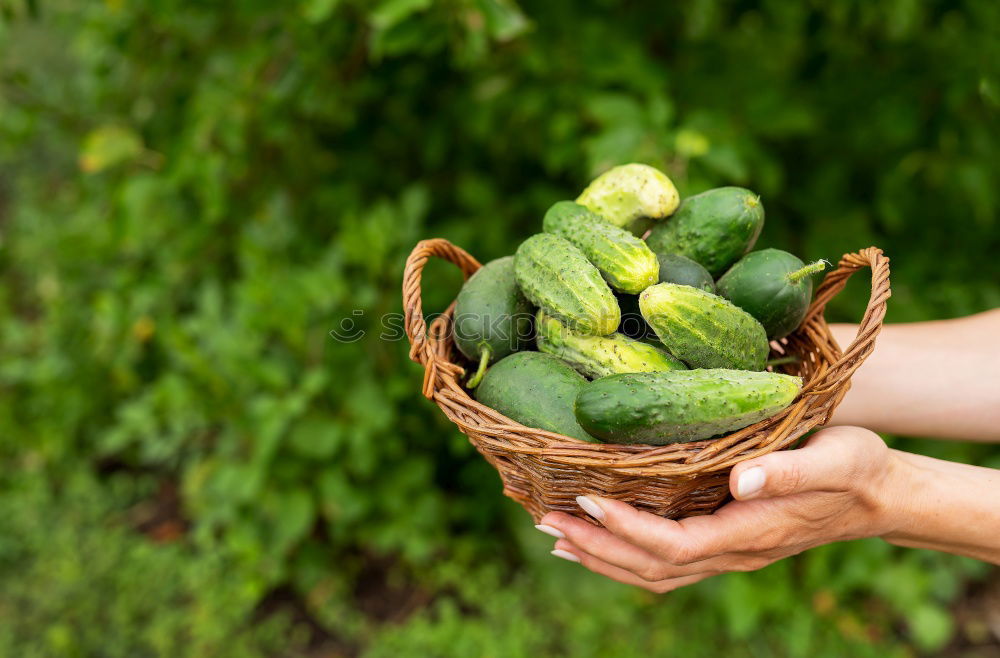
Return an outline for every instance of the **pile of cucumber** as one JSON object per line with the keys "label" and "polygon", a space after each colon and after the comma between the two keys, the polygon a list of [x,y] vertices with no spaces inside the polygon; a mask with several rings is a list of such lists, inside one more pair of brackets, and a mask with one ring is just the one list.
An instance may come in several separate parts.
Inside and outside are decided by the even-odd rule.
{"label": "pile of cucumber", "polygon": [[523,424],[587,441],[659,445],[705,439],[740,429],[772,415],[791,404],[802,387],[798,377],[765,371],[771,340],[786,336],[801,324],[812,295],[812,275],[824,270],[824,260],[807,265],[790,253],[774,249],[751,251],[764,224],[764,209],[757,194],[739,187],[721,187],[681,200],[668,176],[648,165],[630,164],[613,168],[596,179],[574,201],[556,202],[543,217],[542,232],[525,239],[514,254],[488,263],[467,281],[457,299],[453,332],[457,349],[479,366],[466,383],[482,403]]}

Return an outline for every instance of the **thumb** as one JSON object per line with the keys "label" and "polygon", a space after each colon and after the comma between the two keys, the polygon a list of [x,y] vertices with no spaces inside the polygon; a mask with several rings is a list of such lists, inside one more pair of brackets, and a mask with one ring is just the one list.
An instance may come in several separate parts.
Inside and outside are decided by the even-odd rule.
{"label": "thumb", "polygon": [[866,429],[855,427],[832,427],[817,432],[800,449],[779,451],[740,463],[732,469],[729,485],[732,495],[738,500],[780,497],[811,491],[845,491],[852,488],[865,471],[866,456],[876,454],[876,444],[885,445],[878,436]]}

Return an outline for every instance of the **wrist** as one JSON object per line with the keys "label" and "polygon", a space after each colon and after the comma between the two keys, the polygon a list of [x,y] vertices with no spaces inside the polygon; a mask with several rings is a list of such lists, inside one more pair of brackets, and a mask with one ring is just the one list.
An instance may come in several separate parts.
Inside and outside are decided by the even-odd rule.
{"label": "wrist", "polygon": [[866,477],[860,489],[860,499],[870,512],[869,536],[879,536],[890,544],[943,551],[1000,564],[1000,470],[955,463],[889,449],[887,457],[875,476]]}
{"label": "wrist", "polygon": [[914,484],[917,478],[914,465],[905,458],[905,453],[890,449],[888,458],[880,477],[874,479],[870,485],[867,497],[874,512],[874,535],[889,541],[895,536],[902,532],[907,523],[913,517],[910,507],[913,503]]}
{"label": "wrist", "polygon": [[888,530],[881,535],[884,540],[895,545],[944,551],[972,557],[994,563],[1000,563],[1000,471],[974,466],[949,462],[903,452],[893,451],[896,457],[895,484],[889,487],[896,502],[890,505]]}

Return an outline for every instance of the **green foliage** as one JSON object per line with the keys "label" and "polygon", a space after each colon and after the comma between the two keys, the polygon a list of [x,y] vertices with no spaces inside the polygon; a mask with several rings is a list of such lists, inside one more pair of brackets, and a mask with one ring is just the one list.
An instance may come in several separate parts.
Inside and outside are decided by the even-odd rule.
{"label": "green foliage", "polygon": [[[597,655],[611,651],[805,655],[937,649],[954,634],[947,606],[976,571],[964,561],[865,542],[816,550],[758,574],[727,576],[658,600],[550,562],[543,539],[522,539],[529,518],[501,498],[498,477],[419,391],[420,375],[400,337],[399,288],[404,257],[420,237],[446,236],[484,261],[511,253],[555,200],[575,197],[592,176],[618,162],[643,161],[666,170],[685,196],[725,183],[759,191],[768,212],[764,241],[812,261],[877,243],[893,258],[892,321],[950,317],[1000,305],[997,215],[1000,6],[993,2],[806,2],[575,3],[568,0],[312,0],[232,6],[161,0],[143,3],[11,0],[0,5],[0,470],[27,478],[0,491],[5,516],[0,609],[20,616],[0,630],[0,646],[17,655],[219,655],[274,646],[249,633],[251,611],[277,588],[292,592],[325,633],[371,655]],[[151,482],[177,482],[190,532],[179,546],[153,545],[130,532],[115,510]],[[425,312],[445,309],[461,280],[454,270],[436,263],[426,270]],[[866,282],[858,281],[829,307],[833,320],[857,320],[866,300]],[[997,464],[996,448],[918,445],[958,460]],[[95,644],[101,627],[121,637],[120,650]],[[67,596],[79,601],[79,615],[64,623]],[[389,611],[358,602],[370,598],[395,602]],[[428,602],[409,618],[406,600]],[[92,493],[72,495],[78,480]]]}
{"label": "green foliage", "polygon": [[[902,611],[918,648],[937,649],[951,635],[932,635],[952,620],[943,604],[961,580],[984,572],[983,565],[929,553],[913,552],[902,554],[876,539],[812,550],[797,560],[777,563],[755,574],[729,574],[661,597],[599,578],[580,579],[578,565],[551,562],[544,552],[550,541],[534,536],[522,539],[528,557],[522,575],[507,583],[495,571],[481,570],[477,577],[456,585],[460,600],[475,606],[476,615],[463,614],[450,597],[411,617],[405,625],[383,632],[372,644],[365,658],[469,655],[597,657],[611,655],[631,658],[651,655],[716,656],[912,656],[912,649],[894,637],[890,626]],[[879,579],[896,591],[892,594],[871,582],[891,561],[896,572]]]}
{"label": "green foliage", "polygon": [[246,623],[257,605],[259,594],[247,586],[233,561],[220,552],[194,551],[180,544],[157,545],[123,527],[129,511],[118,508],[120,501],[136,494],[134,482],[108,482],[101,488],[82,474],[64,483],[59,494],[44,490],[36,478],[21,478],[4,484],[0,498],[0,512],[5,522],[0,544],[0,580],[4,585],[0,601],[0,656],[100,656],[130,658],[137,656],[247,657],[271,655],[280,647],[302,646],[304,636],[277,616],[251,627]]}

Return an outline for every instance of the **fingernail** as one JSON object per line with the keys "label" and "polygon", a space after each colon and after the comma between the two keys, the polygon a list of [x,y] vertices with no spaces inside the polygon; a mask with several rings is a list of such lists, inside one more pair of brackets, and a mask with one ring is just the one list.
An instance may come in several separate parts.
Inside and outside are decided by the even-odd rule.
{"label": "fingernail", "polygon": [[551,551],[552,556],[553,555],[569,561],[579,563],[580,559],[572,553],[561,549],[555,549]]}
{"label": "fingernail", "polygon": [[759,492],[765,484],[766,476],[764,469],[761,467],[752,467],[742,473],[739,477],[737,487],[737,493],[740,498],[745,498],[753,495]]}
{"label": "fingernail", "polygon": [[581,508],[589,515],[600,521],[605,520],[605,511],[594,501],[586,496],[577,496],[576,501]]}
{"label": "fingernail", "polygon": [[533,526],[538,530],[553,537],[560,539],[564,539],[565,535],[561,531],[554,527],[548,525],[542,524]]}

